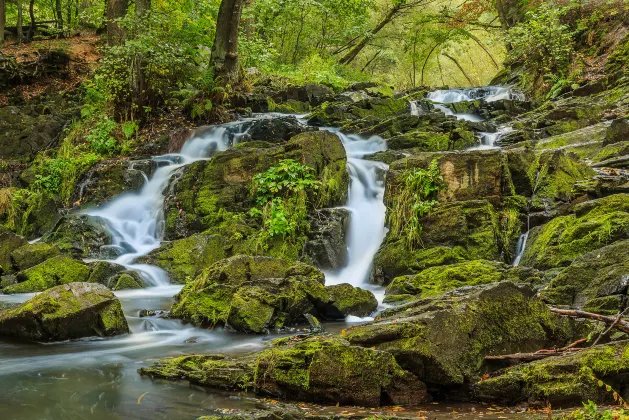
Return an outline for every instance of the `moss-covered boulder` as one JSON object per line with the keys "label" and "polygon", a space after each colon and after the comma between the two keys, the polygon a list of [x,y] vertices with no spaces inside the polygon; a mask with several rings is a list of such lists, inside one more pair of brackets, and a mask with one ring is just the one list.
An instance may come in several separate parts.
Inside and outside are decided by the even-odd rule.
{"label": "moss-covered boulder", "polygon": [[[188,283],[176,297],[171,312],[172,316],[200,326],[227,325],[236,330],[263,334],[271,328],[281,328],[303,321],[303,314],[311,314],[318,317],[324,317],[325,311],[332,310],[335,301],[331,301],[329,292],[324,286],[324,275],[319,270],[306,264],[267,257],[255,257],[239,255],[218,262],[206,269],[193,281]],[[345,303],[336,305],[345,312],[341,315],[363,314],[368,308],[364,301],[371,301],[376,298],[369,292],[359,291],[352,288],[347,294]]]}
{"label": "moss-covered boulder", "polygon": [[111,279],[110,278],[109,287],[114,291],[134,289],[141,289],[146,287],[146,283],[140,275],[140,274],[134,271],[128,270],[120,273]]}
{"label": "moss-covered boulder", "polygon": [[532,351],[570,343],[575,336],[581,337],[582,332],[575,329],[576,322],[553,315],[542,301],[536,298],[531,289],[525,286],[520,287],[508,282],[502,282],[492,285],[456,290],[439,297],[422,299],[386,311],[371,323],[350,328],[342,336],[353,344],[385,351],[394,355],[401,367],[415,374],[419,379],[440,392],[456,392],[456,387],[477,382],[482,374],[483,359],[487,355],[493,355]]}
{"label": "moss-covered boulder", "polygon": [[325,131],[304,133],[296,136],[283,145],[273,145],[263,142],[247,142],[227,151],[215,154],[211,160],[197,162],[187,166],[171,185],[171,192],[166,199],[165,207],[167,239],[178,239],[213,228],[218,229],[223,223],[232,223],[236,214],[245,214],[255,205],[250,190],[252,180],[255,175],[263,172],[285,159],[293,159],[312,168],[317,179],[322,182],[322,188],[311,193],[310,204],[322,207],[327,207],[344,204],[347,194],[349,179],[346,168],[346,154],[341,141],[336,135]]}
{"label": "moss-covered boulder", "polygon": [[629,194],[618,194],[580,204],[573,208],[573,214],[555,218],[545,225],[532,229],[529,235],[528,244],[521,261],[521,265],[544,269],[566,266],[570,264],[575,258],[619,240],[629,238]]}
{"label": "moss-covered boulder", "polygon": [[232,244],[224,235],[208,233],[201,233],[186,238],[165,243],[159,248],[152,252],[148,255],[138,260],[138,262],[155,265],[167,271],[172,282],[178,283],[182,284],[197,277],[202,271],[205,268],[220,260],[231,256]]}
{"label": "moss-covered boulder", "polygon": [[542,292],[543,297],[552,304],[559,305],[568,305],[594,312],[606,314],[617,314],[624,306],[629,284],[629,258],[627,258],[629,247],[629,240],[619,241],[576,258],[571,264],[560,272],[551,282],[547,289]]}
{"label": "moss-covered boulder", "polygon": [[272,143],[282,143],[287,141],[293,137],[304,132],[314,131],[317,129],[302,124],[293,116],[285,116],[287,117],[265,118],[254,121],[245,134],[238,142],[257,141],[262,141]]}
{"label": "moss-covered boulder", "polygon": [[374,262],[374,276],[377,283],[388,284],[396,277],[419,272],[429,267],[477,259],[500,260],[501,247],[497,230],[498,215],[491,203],[485,200],[446,203],[436,206],[432,212],[420,219],[422,226],[421,240],[423,247],[411,248],[404,238],[396,238],[389,235],[376,255]]}
{"label": "moss-covered boulder", "polygon": [[5,228],[0,226],[0,274],[8,274],[14,271],[13,268],[13,262],[10,257],[12,252],[28,243],[25,239],[17,235],[13,232]]}
{"label": "moss-covered boulder", "polygon": [[427,400],[426,388],[415,376],[403,370],[389,353],[350,345],[346,341],[333,337],[304,339],[277,339],[270,348],[254,355],[233,359],[218,355],[202,356],[187,356],[159,361],[150,367],[139,369],[140,374],[175,380],[184,379],[196,384],[214,388],[232,390],[251,389],[260,394],[296,400],[335,403],[373,407],[390,404],[397,405],[419,404]]}
{"label": "moss-covered boulder", "polygon": [[0,336],[39,341],[59,341],[94,336],[106,337],[128,333],[129,329],[119,301],[113,294],[102,285],[89,283],[73,283],[65,285],[57,286],[38,295],[16,308],[0,312]]}
{"label": "moss-covered boulder", "polygon": [[460,287],[481,285],[506,281],[530,284],[541,281],[540,273],[535,270],[518,267],[512,267],[502,263],[483,260],[474,260],[455,264],[428,268],[416,275],[396,277],[389,285],[386,290],[387,297],[384,301],[398,301],[404,298],[418,297],[428,297],[440,294]]}
{"label": "moss-covered boulder", "polygon": [[342,319],[349,315],[364,317],[370,315],[376,311],[378,306],[378,302],[373,293],[353,286],[347,283],[325,287],[330,299],[325,307],[321,312],[328,319]]}
{"label": "moss-covered boulder", "polygon": [[26,293],[41,292],[54,286],[77,282],[87,282],[90,274],[90,268],[85,264],[66,256],[56,256],[17,274],[17,282],[19,283],[5,287],[2,291],[9,294],[16,293]]}
{"label": "moss-covered boulder", "polygon": [[106,221],[100,217],[81,214],[65,216],[59,220],[51,231],[42,238],[42,242],[54,244],[64,251],[78,257],[99,257],[102,246],[111,245],[112,237],[107,228]]}
{"label": "moss-covered boulder", "polygon": [[50,258],[60,255],[61,251],[56,245],[43,243],[36,243],[32,244],[26,244],[13,251],[10,255],[15,271],[21,271],[39,264]]}
{"label": "moss-covered boulder", "polygon": [[[554,407],[573,407],[585,401],[593,401],[600,404],[615,404],[615,392],[625,400],[629,398],[629,390],[626,385],[626,378],[629,373],[629,342],[623,341],[606,345],[598,345],[585,350],[562,356],[557,356],[506,369],[476,383],[473,387],[474,398],[479,401],[506,404],[514,404],[526,402],[543,406],[550,404]],[[607,386],[611,387],[611,391],[606,390]],[[599,381],[605,385],[600,387]]]}

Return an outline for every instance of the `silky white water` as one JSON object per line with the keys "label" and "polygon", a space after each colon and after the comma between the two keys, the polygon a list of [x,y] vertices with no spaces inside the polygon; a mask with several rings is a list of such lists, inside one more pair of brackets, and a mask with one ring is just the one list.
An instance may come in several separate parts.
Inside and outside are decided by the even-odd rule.
{"label": "silky white water", "polygon": [[481,99],[487,102],[492,102],[505,99],[520,100],[524,100],[523,95],[516,91],[510,87],[502,86],[487,86],[485,87],[458,89],[438,90],[431,92],[427,95],[427,99],[439,103],[453,103]]}

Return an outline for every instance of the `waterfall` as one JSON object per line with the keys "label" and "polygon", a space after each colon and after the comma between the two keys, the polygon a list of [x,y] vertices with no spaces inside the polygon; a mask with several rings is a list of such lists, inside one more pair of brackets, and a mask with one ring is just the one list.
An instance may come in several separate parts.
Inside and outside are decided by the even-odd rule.
{"label": "waterfall", "polygon": [[527,215],[527,231],[519,237],[516,248],[516,255],[512,265],[515,267],[519,266],[522,258],[525,251],[530,231],[530,215]]}
{"label": "waterfall", "polygon": [[420,114],[418,106],[416,101],[411,101],[410,104],[411,115],[414,116],[419,116]]}
{"label": "waterfall", "polygon": [[498,148],[495,143],[499,140],[505,135],[514,130],[508,126],[503,126],[499,127],[497,131],[493,133],[483,132],[479,133],[481,140],[481,144],[477,146],[470,148],[470,150],[484,150]]}
{"label": "waterfall", "polygon": [[224,151],[242,131],[242,123],[213,127],[190,139],[183,146],[180,153],[154,157],[154,161],[159,167],[152,177],[139,192],[121,195],[101,208],[85,210],[85,214],[101,217],[105,220],[112,236],[112,247],[120,256],[109,261],[139,272],[151,286],[163,286],[169,283],[168,275],[158,267],[141,264],[134,264],[137,258],[144,256],[160,246],[164,229],[164,217],[163,213],[164,197],[163,193],[167,186],[172,175],[178,168],[203,159],[218,151]]}
{"label": "waterfall", "polygon": [[347,152],[350,181],[349,197],[346,207],[351,213],[349,229],[347,235],[347,245],[348,253],[346,266],[337,272],[326,272],[326,284],[331,285],[345,283],[373,291],[381,304],[384,297],[383,289],[369,283],[373,259],[386,235],[385,222],[386,208],[384,204],[384,187],[383,172],[389,168],[386,164],[362,159],[365,155],[386,150],[386,142],[381,138],[376,136],[366,139],[356,135],[348,135],[337,132]]}
{"label": "waterfall", "polygon": [[502,86],[489,86],[484,87],[461,89],[457,89],[439,90],[431,92],[427,95],[427,99],[439,103],[453,103],[481,99],[487,102],[492,102],[500,100],[524,100],[524,96],[510,87]]}

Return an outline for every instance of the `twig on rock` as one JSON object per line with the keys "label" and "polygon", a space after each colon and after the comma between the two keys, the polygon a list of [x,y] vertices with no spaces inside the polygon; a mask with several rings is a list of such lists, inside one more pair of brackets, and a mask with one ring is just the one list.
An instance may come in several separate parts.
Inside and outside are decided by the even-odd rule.
{"label": "twig on rock", "polygon": [[629,322],[622,319],[622,313],[619,317],[607,316],[601,315],[580,310],[567,310],[550,307],[549,306],[549,310],[554,313],[565,316],[577,318],[590,319],[606,323],[612,327],[620,330],[626,333],[629,333]]}

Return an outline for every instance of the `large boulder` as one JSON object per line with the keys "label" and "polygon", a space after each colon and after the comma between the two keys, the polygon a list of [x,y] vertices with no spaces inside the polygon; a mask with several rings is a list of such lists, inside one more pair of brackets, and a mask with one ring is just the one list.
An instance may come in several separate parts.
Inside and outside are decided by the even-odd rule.
{"label": "large boulder", "polygon": [[567,305],[581,309],[610,315],[618,313],[625,306],[627,293],[629,285],[629,260],[626,255],[629,248],[629,240],[623,240],[593,251],[577,258],[556,276],[542,293],[544,299],[555,305]]}
{"label": "large boulder", "polygon": [[612,196],[590,201],[574,206],[570,215],[555,218],[545,225],[533,228],[530,232],[527,245],[520,264],[541,269],[546,269],[567,266],[577,257],[612,243],[616,241],[629,238],[629,194],[618,194]]}
{"label": "large boulder", "polygon": [[292,338],[276,340],[270,348],[254,355],[233,359],[220,355],[198,356],[186,356],[158,361],[153,366],[139,370],[140,374],[173,380],[185,379],[194,384],[221,389],[234,390],[251,389],[260,394],[303,401],[326,402],[373,407],[384,405],[404,405],[419,404],[428,400],[425,386],[413,375],[403,370],[389,353],[350,345],[344,340],[334,337],[322,337],[303,340]]}
{"label": "large boulder", "polygon": [[363,317],[370,315],[376,311],[378,306],[378,302],[374,295],[369,291],[354,287],[346,283],[335,285],[327,286],[326,290],[329,296],[328,302],[321,310],[322,315],[327,319],[343,319],[348,315]]}
{"label": "large boulder", "polygon": [[22,271],[39,264],[48,259],[52,258],[61,254],[61,250],[55,244],[39,243],[29,244],[27,243],[11,252],[10,257],[15,271]]}
{"label": "large boulder", "polygon": [[365,315],[375,310],[377,306],[377,302],[371,293],[366,291],[348,290],[343,294],[336,290],[332,293],[324,287],[324,275],[318,269],[305,264],[267,257],[255,257],[239,255],[218,262],[208,268],[192,282],[187,283],[177,296],[171,310],[171,316],[201,326],[228,325],[235,330],[258,333],[263,333],[272,328],[280,328],[302,322],[304,313],[320,317],[343,318],[348,315]]}
{"label": "large boulder", "polygon": [[178,239],[213,228],[217,229],[222,223],[234,221],[234,215],[239,213],[244,215],[255,205],[250,191],[251,183],[254,176],[267,170],[284,159],[293,159],[313,168],[315,177],[323,183],[319,190],[311,192],[310,202],[321,207],[327,207],[343,204],[347,195],[349,179],[346,168],[346,154],[341,141],[336,135],[326,131],[305,133],[295,136],[283,145],[274,145],[264,142],[247,142],[227,151],[215,154],[211,160],[200,161],[187,166],[172,184],[165,205],[166,239]]}
{"label": "large boulder", "polygon": [[571,354],[552,357],[513,367],[495,373],[473,385],[472,390],[474,399],[485,402],[504,404],[515,404],[523,402],[543,406],[551,405],[558,408],[565,407],[573,407],[585,401],[591,401],[601,404],[615,404],[618,395],[625,400],[629,399],[629,390],[626,385],[626,379],[629,374],[629,342],[623,341],[612,344],[599,345]]}
{"label": "large boulder", "polygon": [[44,236],[42,242],[55,244],[62,250],[78,257],[90,257],[95,258],[100,257],[101,247],[111,244],[112,236],[107,227],[106,221],[100,217],[81,214],[73,214],[62,217],[56,224],[51,231]]}
{"label": "large boulder", "polygon": [[77,282],[87,282],[90,275],[90,268],[85,264],[69,257],[60,255],[45,261],[35,266],[18,273],[16,276],[17,283],[4,287],[2,291],[5,293],[26,293],[41,292],[54,286]]}
{"label": "large boulder", "polygon": [[529,352],[558,345],[563,346],[582,336],[575,322],[552,314],[543,302],[536,298],[532,290],[525,286],[518,287],[509,281],[491,285],[460,289],[438,297],[421,299],[384,312],[374,322],[345,330],[342,336],[352,344],[384,351],[392,354],[401,367],[414,374],[431,388],[441,393],[456,392],[460,387],[475,383],[481,378],[484,356],[522,352]]}
{"label": "large boulder", "polygon": [[119,301],[113,294],[102,285],[85,283],[72,283],[55,287],[38,295],[16,308],[0,312],[0,336],[46,342],[67,340],[93,336],[105,337],[129,333],[128,326]]}

